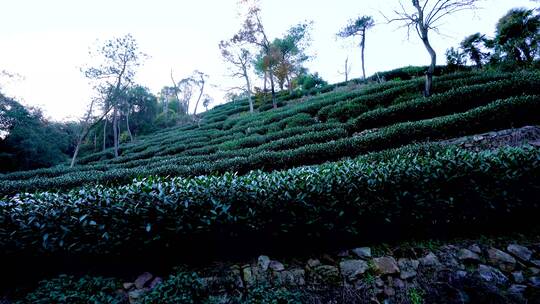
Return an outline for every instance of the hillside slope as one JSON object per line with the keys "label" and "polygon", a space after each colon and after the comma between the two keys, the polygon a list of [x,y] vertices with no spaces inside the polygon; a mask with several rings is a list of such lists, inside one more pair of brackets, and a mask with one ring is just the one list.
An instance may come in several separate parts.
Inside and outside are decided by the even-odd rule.
{"label": "hillside slope", "polygon": [[193,176],[229,172],[245,173],[258,168],[267,171],[320,163],[401,146],[415,142],[444,139],[494,130],[538,123],[538,104],[534,95],[540,94],[539,75],[535,73],[516,74],[464,72],[437,77],[434,89],[435,94],[427,99],[420,96],[422,79],[390,82],[365,86],[345,87],[329,92],[287,101],[286,105],[276,110],[263,110],[250,116],[245,102],[226,104],[205,113],[201,125],[191,125],[169,129],[152,136],[141,138],[135,142],[121,146],[121,157],[114,159],[111,150],[86,156],[79,160],[79,165],[72,169],[64,166],[1,175],[0,194],[11,194],[24,191],[67,189],[92,183],[121,184],[130,182],[133,178],[149,176]]}
{"label": "hillside slope", "polygon": [[[203,114],[201,123],[171,128],[121,146],[121,156],[113,159],[111,150],[84,156],[74,168],[64,166],[0,175],[0,268],[13,282],[6,289],[61,273],[110,273],[122,268],[163,269],[174,263],[204,264],[215,260],[236,260],[264,252],[289,257],[296,252],[309,255],[363,243],[376,244],[420,238],[440,238],[512,231],[527,231],[540,212],[540,150],[537,145],[505,144],[498,143],[470,150],[470,138],[454,139],[463,136],[540,124],[540,72],[505,73],[468,71],[436,77],[433,96],[421,97],[422,78],[365,85],[353,83],[314,91],[304,96],[282,94],[278,110],[259,104],[257,112],[250,115],[246,101],[225,104]],[[236,281],[213,282],[219,287],[209,287],[218,275],[204,279],[182,269],[162,283],[149,283],[152,276],[145,273],[136,279],[146,282],[121,286],[118,280],[65,276],[41,283],[39,289],[25,297],[29,302],[60,297],[72,289],[74,297],[94,297],[94,292],[110,303],[168,303],[165,298],[182,303],[305,303],[287,290],[253,283],[262,274],[266,282],[287,282],[298,279],[315,289],[301,291],[304,296],[323,291],[330,298],[339,293],[344,299],[354,281],[356,291],[379,285],[378,299],[390,298],[400,272],[424,261],[405,252],[392,252],[383,257],[353,258],[350,253],[308,261],[305,269],[291,269],[262,255],[253,266],[229,268]],[[442,249],[436,253],[446,259],[435,268],[421,268],[425,275],[440,275],[449,269],[464,272],[466,266],[496,274],[493,267],[509,266],[490,256],[496,251],[498,258],[509,258],[487,245],[478,252],[489,254],[489,267],[469,252],[462,264],[451,262],[457,248]],[[438,298],[445,289],[433,282],[423,283],[416,271],[405,295],[430,285],[430,297]],[[244,302],[203,302],[204,296],[232,288],[231,296],[249,299]],[[477,273],[452,275],[449,283],[459,289],[465,277],[465,286],[476,286]],[[535,260],[512,266],[522,270],[534,286]],[[422,249],[425,260],[436,255]],[[270,276],[259,273],[262,263]],[[490,290],[487,282],[477,291]],[[347,297],[368,301],[368,296]],[[392,256],[400,256],[398,264]]]}
{"label": "hillside slope", "polygon": [[[6,252],[124,253],[131,250],[171,247],[180,239],[204,247],[208,240],[268,240],[278,238],[326,237],[351,238],[369,226],[385,229],[402,227],[405,234],[413,227],[429,230],[439,226],[465,224],[472,220],[491,224],[507,213],[508,218],[518,219],[539,206],[529,198],[538,196],[538,150],[534,148],[503,149],[497,152],[467,151],[425,142],[540,123],[540,74],[531,72],[513,73],[490,73],[464,72],[437,77],[432,97],[419,96],[422,78],[343,89],[287,102],[282,108],[245,114],[245,104],[227,104],[205,113],[203,124],[174,128],[123,146],[121,158],[109,158],[107,152],[86,156],[76,168],[58,167],[3,175],[0,184],[1,193],[6,195],[0,207],[0,247]],[[48,189],[31,195],[23,192]],[[345,158],[354,159],[332,163]]]}

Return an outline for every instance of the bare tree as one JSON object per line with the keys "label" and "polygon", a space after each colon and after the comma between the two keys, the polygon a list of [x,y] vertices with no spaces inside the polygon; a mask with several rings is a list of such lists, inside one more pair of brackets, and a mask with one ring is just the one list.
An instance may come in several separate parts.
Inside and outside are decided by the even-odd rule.
{"label": "bare tree", "polygon": [[395,18],[386,18],[389,23],[394,22],[401,22],[407,29],[408,37],[410,37],[410,32],[414,29],[423,43],[431,58],[431,62],[426,73],[426,81],[424,95],[429,96],[431,92],[433,77],[435,71],[437,55],[430,42],[429,37],[430,30],[437,32],[439,31],[440,21],[449,15],[458,12],[466,10],[475,9],[477,4],[480,0],[411,0],[412,8],[407,8],[400,0],[400,9],[394,11]]}
{"label": "bare tree", "polygon": [[196,90],[198,90],[198,97],[195,102],[195,106],[192,119],[196,115],[198,107],[204,93],[206,82],[208,75],[202,72],[195,70],[191,76],[182,79],[178,82],[176,82],[171,71],[171,78],[173,85],[173,91],[181,105],[183,114],[189,115],[189,110],[191,103],[192,97]]}
{"label": "bare tree", "polygon": [[249,50],[242,45],[243,44],[235,43],[231,40],[229,41],[221,41],[219,45],[220,50],[224,60],[232,66],[232,76],[244,79],[246,83],[244,91],[246,92],[248,99],[250,109],[250,113],[254,113],[254,107],[252,97],[252,92],[250,79],[249,74],[249,70],[251,67],[254,59]]}
{"label": "bare tree", "polygon": [[[185,81],[177,82],[176,82],[173,74],[173,70],[171,68],[171,72],[170,76],[173,86],[172,85],[171,90],[174,94],[177,100],[181,105],[183,113],[187,115],[188,114],[189,104],[189,99],[187,104],[186,106],[185,101],[181,100],[179,95],[181,90],[179,86],[181,84],[179,83],[184,83],[185,85]],[[166,104],[165,106],[167,107],[166,111],[168,111],[168,99],[166,99]],[[167,92],[167,94],[170,93],[170,92]]]}
{"label": "bare tree", "polygon": [[189,77],[181,79],[179,82],[176,82],[171,69],[171,78],[173,85],[173,91],[177,99],[180,104],[181,109],[181,114],[185,115],[189,115],[189,110],[191,98],[193,94],[192,79]]}
{"label": "bare tree", "polygon": [[345,76],[345,82],[348,82],[349,78],[350,70],[351,72],[351,67],[349,63],[349,59],[348,56],[345,60],[344,65],[344,70],[342,71],[338,71],[338,73]]}
{"label": "bare tree", "polygon": [[131,108],[131,106],[128,95],[127,96],[123,98],[123,102],[124,106],[126,122],[126,130],[129,136],[131,142],[133,142],[134,139],[131,130],[129,120]]}

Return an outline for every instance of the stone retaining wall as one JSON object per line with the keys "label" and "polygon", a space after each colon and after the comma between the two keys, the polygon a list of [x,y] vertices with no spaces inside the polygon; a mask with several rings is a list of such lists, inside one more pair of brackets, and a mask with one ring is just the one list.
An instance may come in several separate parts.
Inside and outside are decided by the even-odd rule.
{"label": "stone retaining wall", "polygon": [[[230,295],[241,293],[257,286],[277,286],[306,293],[306,303],[522,303],[540,303],[540,244],[533,243],[519,244],[512,241],[496,246],[475,243],[446,245],[438,247],[430,246],[414,247],[402,246],[385,252],[365,247],[356,248],[329,255],[325,255],[298,260],[293,260],[287,263],[262,255],[250,263],[214,266],[200,272],[205,274],[202,280],[209,293],[220,296],[226,304]],[[146,291],[159,284],[161,279],[145,273],[134,282],[124,284],[131,303],[138,303],[138,299]]]}

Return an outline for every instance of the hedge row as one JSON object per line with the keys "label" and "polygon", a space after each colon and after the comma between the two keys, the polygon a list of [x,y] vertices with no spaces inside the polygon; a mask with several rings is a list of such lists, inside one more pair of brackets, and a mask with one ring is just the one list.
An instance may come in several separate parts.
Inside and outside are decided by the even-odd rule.
{"label": "hedge row", "polygon": [[[349,113],[352,105],[359,107],[359,111],[367,111],[369,106],[374,106],[375,103],[383,105],[388,104],[396,98],[404,94],[417,92],[421,84],[417,81],[412,83],[408,82],[401,85],[398,85],[382,92],[358,97],[350,100],[345,100],[339,103],[325,106],[318,111],[317,116],[321,121],[326,121],[330,118],[335,118],[339,115],[344,115],[344,113]],[[346,120],[337,119],[343,122]],[[366,103],[374,103],[369,105]]]}
{"label": "hedge row", "polygon": [[251,148],[208,155],[175,159],[152,163],[147,166],[124,169],[120,168],[106,171],[93,171],[75,172],[52,178],[39,178],[21,181],[0,181],[0,193],[4,194],[41,189],[67,189],[94,182],[125,183],[136,177],[142,177],[151,175],[170,176],[192,176],[224,172],[237,172],[244,173],[254,169],[274,170],[319,163],[397,147],[415,142],[444,139],[494,130],[540,123],[540,96],[525,96],[496,101],[488,105],[465,112],[421,121],[396,124],[363,136],[339,139],[328,142],[303,145],[295,149],[279,151],[257,150],[259,148]]}
{"label": "hedge row", "polygon": [[[185,156],[193,156],[216,153],[218,151],[228,151],[261,145],[302,134],[308,135],[314,132],[322,132],[337,128],[336,124],[317,124],[310,127],[294,127],[288,128],[282,131],[272,132],[266,135],[260,135],[256,134],[248,136],[238,133],[231,135],[224,135],[213,140],[205,142],[196,141],[187,145],[182,142],[165,147],[157,147],[153,148],[155,157],[138,159],[141,154],[132,154],[112,160],[106,162],[107,166],[103,166],[99,164],[95,165],[79,167],[79,171],[107,168],[126,168],[149,165],[175,158],[181,158]],[[62,171],[50,169],[58,174],[63,172]],[[48,176],[53,176],[51,172]]]}
{"label": "hedge row", "polygon": [[507,148],[499,151],[478,153],[455,149],[421,155],[410,153],[375,162],[367,157],[341,162],[268,173],[256,171],[243,176],[228,173],[220,176],[204,176],[193,178],[145,178],[120,187],[91,186],[64,193],[44,193],[16,195],[0,203],[0,248],[2,253],[52,253],[113,254],[142,249],[172,247],[179,243],[188,246],[225,238],[259,238],[286,236],[316,237],[331,234],[335,237],[356,235],[363,236],[374,231],[371,227],[399,226],[403,229],[415,229],[465,223],[498,221],[502,216],[507,220],[539,211],[540,203],[536,198],[540,195],[540,150],[531,148],[521,149]]}
{"label": "hedge row", "polygon": [[[195,146],[201,146],[201,143],[194,143],[190,145],[186,145],[182,142],[170,145],[168,148],[161,148],[160,152],[155,152],[157,156],[139,159],[133,157],[134,154],[127,155],[116,159],[105,161],[99,163],[73,167],[61,166],[28,171],[10,173],[3,176],[6,180],[13,181],[44,177],[50,178],[74,172],[78,173],[86,171],[104,171],[121,168],[131,168],[152,165],[157,166],[160,164],[176,159],[189,159],[189,161],[182,163],[191,163],[208,160],[203,158],[192,158],[204,152],[209,153],[220,153],[216,151],[226,151],[227,155],[234,157],[237,152],[238,156],[256,152],[254,150],[250,151],[239,151],[247,147],[253,147],[254,142],[261,146],[257,151],[266,148],[270,149],[278,143],[281,149],[286,149],[288,140],[295,143],[299,142],[299,135],[303,134],[307,137],[316,137],[318,133],[323,134],[330,130],[340,129],[340,137],[346,136],[339,124],[317,124],[310,127],[293,127],[277,132],[270,133],[266,135],[252,135],[248,136],[240,134],[219,137],[206,143],[201,149],[194,149]],[[273,141],[279,142],[275,144],[268,144]],[[182,162],[176,162],[178,165]]]}
{"label": "hedge row", "polygon": [[[296,105],[257,115],[244,118],[234,118],[224,123],[234,130],[245,132],[249,134],[257,133],[262,134],[275,131],[277,129],[282,128],[281,121],[299,114],[308,114],[312,116],[318,116],[319,120],[324,121],[324,115],[320,116],[320,111],[325,107],[332,109],[344,101],[353,100],[360,98],[364,100],[372,100],[372,108],[378,104],[377,97],[389,91],[396,93],[396,88],[401,88],[403,94],[418,91],[414,88],[421,88],[422,81],[409,81],[407,82],[390,82],[378,85],[367,86],[355,91],[334,93],[308,100]],[[440,91],[447,90],[455,86],[460,86],[475,83],[483,83],[501,79],[508,78],[509,74],[494,73],[490,74],[467,73],[465,74],[447,75],[440,78],[437,87]]]}
{"label": "hedge row", "polygon": [[[370,80],[377,81],[380,79],[383,79],[387,81],[400,79],[401,80],[406,80],[411,79],[417,77],[422,77],[426,74],[428,67],[426,66],[410,66],[383,72],[377,73],[370,77],[369,78]],[[445,74],[455,72],[456,68],[450,68],[447,66],[436,66],[434,74],[435,76],[439,76]],[[466,67],[459,67],[459,69],[463,71],[467,71],[472,68]]]}
{"label": "hedge row", "polygon": [[[117,292],[123,289],[121,280],[117,278],[109,278],[89,276],[77,277],[70,275],[61,275],[55,278],[39,282],[38,287],[25,295],[23,299],[9,302],[15,304],[48,304],[52,303],[73,304],[125,304],[132,303],[123,293]],[[183,267],[176,267],[175,272],[158,284],[152,289],[146,292],[137,303],[144,304],[168,303],[183,304],[224,304],[223,297],[214,295],[212,290],[205,283],[204,274],[190,271]],[[249,288],[243,293],[239,293],[229,298],[226,303],[233,304],[298,304],[307,302],[307,295],[295,289],[289,290],[278,286],[273,287],[268,284],[259,284]]]}
{"label": "hedge row", "polygon": [[[353,156],[363,153],[391,148],[417,141],[433,140],[472,134],[497,129],[507,128],[540,122],[540,118],[536,115],[540,107],[539,97],[535,96],[514,98],[494,102],[487,106],[477,108],[467,112],[428,120],[403,123],[381,129],[377,132],[360,137],[337,139],[335,141],[312,145],[307,141],[302,143],[302,136],[285,139],[274,144],[280,143],[285,149],[288,145],[292,146],[294,142],[299,141],[299,148],[292,150],[278,152],[271,152],[268,146],[260,146],[256,148],[232,151],[228,153],[217,153],[216,155],[202,156],[192,160],[183,159],[178,163],[173,159],[164,166],[160,166],[160,161],[152,165],[154,174],[177,174],[184,175],[185,169],[194,174],[207,174],[225,169],[242,171],[259,168],[275,169],[314,163],[324,160],[333,160],[346,156]],[[193,165],[189,168],[174,168],[175,165]],[[311,134],[304,137],[309,138]]]}
{"label": "hedge row", "polygon": [[514,96],[540,94],[540,75],[535,74],[525,78],[517,77],[512,79],[496,81],[485,84],[481,84],[456,88],[444,93],[434,95],[428,98],[423,97],[389,107],[376,109],[365,113],[354,119],[351,123],[350,132],[357,132],[372,128],[389,125],[404,121],[413,121],[465,111],[475,107],[482,106],[497,99],[508,98]]}
{"label": "hedge row", "polygon": [[[91,165],[80,166],[72,169],[65,167],[52,168],[1,175],[2,179],[9,180],[25,179],[41,177],[52,177],[81,170],[89,171],[93,170],[104,171],[110,168],[119,168],[115,164],[121,164],[121,167],[130,168],[147,165],[152,162],[180,157],[184,155],[196,155],[202,153],[215,153],[217,145],[227,141],[236,141],[242,136],[241,132],[247,132],[252,135],[279,132],[285,125],[282,120],[304,112],[308,108],[319,109],[318,101],[329,101],[325,98],[319,99],[315,98],[311,101],[308,101],[290,108],[278,109],[277,113],[262,113],[254,115],[247,115],[240,119],[250,121],[263,121],[264,124],[256,128],[240,128],[229,131],[222,131],[214,129],[206,130],[190,130],[190,126],[179,127],[165,130],[162,134],[158,134],[143,141],[132,144],[122,145],[123,156],[112,160],[99,161],[103,158],[112,158],[112,150],[88,156],[88,160],[80,159],[79,164],[97,160],[98,162],[90,162]],[[507,78],[507,74],[496,73],[492,74],[467,73],[439,76],[439,84],[446,82],[455,83],[484,82],[496,79]],[[329,96],[338,96],[346,98],[388,90],[393,90],[396,84],[391,82],[380,85],[368,86],[356,91],[327,94]],[[183,152],[191,149],[198,149],[191,152]],[[310,120],[303,115],[305,122]],[[160,156],[171,155],[170,157],[155,157]],[[221,107],[225,110],[229,105]],[[331,103],[336,101],[330,98]],[[267,121],[262,118],[267,117]]]}
{"label": "hedge row", "polygon": [[[319,113],[325,107],[330,110],[334,108],[338,105],[353,100],[370,100],[372,103],[372,107],[379,105],[377,98],[386,91],[390,91],[398,94],[400,88],[402,93],[409,93],[420,92],[423,83],[420,79],[401,82],[390,82],[374,85],[367,85],[355,90],[347,92],[334,92],[312,98],[295,105],[247,117],[239,117],[229,120],[224,123],[224,128],[230,128],[243,131],[250,130],[255,133],[263,133],[270,129],[272,125],[300,113],[304,113],[314,116],[319,116],[319,120],[324,121],[324,116]],[[435,87],[435,91],[443,91],[454,87],[476,83],[482,83],[501,79],[508,78],[510,74],[498,73],[458,73],[451,75],[446,75],[438,78]]]}
{"label": "hedge row", "polygon": [[[383,92],[375,96],[363,96],[347,101],[342,102],[336,105],[328,106],[320,110],[318,114],[321,120],[333,119],[338,121],[345,122],[351,118],[355,118],[370,109],[388,106],[420,97],[423,83],[408,83]],[[492,75],[484,75],[477,77],[454,79],[436,82],[432,90],[433,94],[443,93],[449,90],[474,84],[482,84],[496,81],[501,79],[501,75],[496,74]]]}
{"label": "hedge row", "polygon": [[[285,127],[283,120],[290,118],[300,113],[313,115],[325,105],[335,113],[336,103],[345,100],[357,98],[361,96],[362,100],[371,100],[378,104],[377,98],[382,92],[389,91],[399,95],[399,87],[405,86],[414,92],[419,91],[422,83],[416,80],[404,82],[390,82],[379,85],[366,86],[361,89],[350,92],[335,92],[314,98],[297,105],[263,113],[234,117],[218,124],[205,124],[198,130],[188,130],[184,127],[178,128],[175,133],[174,129],[155,136],[135,145],[127,145],[122,147],[121,152],[123,156],[112,162],[126,162],[122,159],[134,160],[150,157],[168,148],[173,153],[182,149],[175,149],[173,145],[186,145],[185,141],[190,140],[189,145],[193,144],[194,137],[220,134],[222,133],[214,128],[222,128],[232,132],[222,134],[225,136],[240,132],[246,132],[263,134],[267,132],[276,131]],[[435,86],[435,90],[471,83],[483,82],[507,76],[509,74],[495,74],[460,73],[452,75],[446,75],[439,78]],[[100,162],[104,159],[111,159],[113,154],[111,150],[104,154],[90,155],[88,161],[84,158],[80,159],[80,164]],[[245,106],[243,102],[229,107],[233,110]],[[231,114],[227,107],[221,110],[227,109],[227,114]],[[198,148],[204,144],[202,142]]]}
{"label": "hedge row", "polygon": [[388,83],[373,85],[367,85],[352,91],[340,91],[327,93],[310,98],[298,104],[291,105],[291,106],[266,112],[253,116],[241,117],[237,117],[230,119],[224,123],[224,129],[234,128],[239,129],[244,129],[250,127],[255,127],[279,121],[282,119],[293,116],[300,113],[307,113],[313,115],[323,106],[335,103],[345,99],[349,99],[364,95],[368,95],[390,89],[397,84],[393,82],[388,82]]}

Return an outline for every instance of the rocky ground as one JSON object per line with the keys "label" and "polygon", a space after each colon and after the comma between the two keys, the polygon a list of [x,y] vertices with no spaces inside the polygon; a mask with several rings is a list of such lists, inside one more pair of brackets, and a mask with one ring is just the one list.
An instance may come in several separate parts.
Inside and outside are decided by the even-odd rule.
{"label": "rocky ground", "polygon": [[525,127],[491,132],[444,141],[442,141],[443,144],[456,145],[468,149],[479,151],[479,150],[494,149],[504,146],[520,146],[524,144],[529,144],[535,146],[540,146],[540,127],[536,126],[527,126]]}
{"label": "rocky ground", "polygon": [[[520,128],[510,129],[498,131],[494,131],[486,133],[440,141],[438,142],[444,145],[455,145],[467,149],[477,151],[495,149],[505,146],[513,146],[515,147],[527,144],[534,146],[540,147],[540,126],[526,126]],[[369,129],[355,134],[352,136],[363,136],[377,131],[380,129],[374,128],[375,129]]]}
{"label": "rocky ground", "polygon": [[[381,248],[359,247],[337,253],[292,260],[287,262],[278,260],[262,255],[246,264],[214,265],[200,271],[205,288],[226,303],[231,296],[239,294],[257,286],[278,286],[291,290],[301,291],[305,296],[306,303],[459,303],[540,303],[540,242],[516,242],[508,241],[496,243],[481,241],[467,241],[439,246],[430,242],[416,246],[403,245],[393,248]],[[132,282],[125,282],[123,292],[131,303],[138,303],[143,294],[161,283],[162,279],[145,272]]]}

